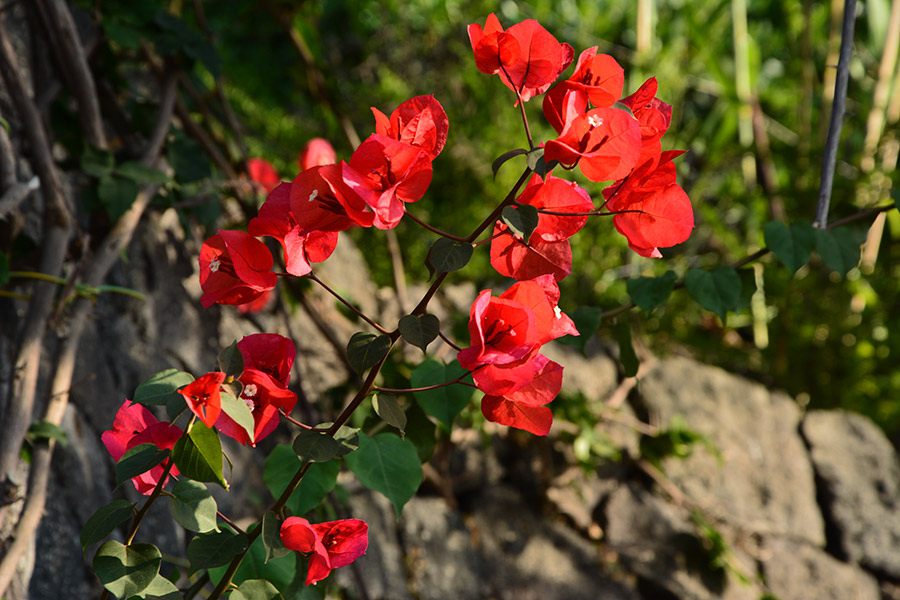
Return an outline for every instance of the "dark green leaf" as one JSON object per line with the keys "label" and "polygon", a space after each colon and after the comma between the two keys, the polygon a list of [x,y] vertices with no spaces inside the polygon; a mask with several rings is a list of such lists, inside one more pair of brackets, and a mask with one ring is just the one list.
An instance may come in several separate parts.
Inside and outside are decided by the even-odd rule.
{"label": "dark green leaf", "polygon": [[218,531],[217,518],[217,503],[203,483],[183,477],[177,481],[172,490],[172,495],[170,499],[170,509],[176,522],[186,529],[196,532],[206,532],[212,530]]}
{"label": "dark green leaf", "polygon": [[821,229],[815,229],[816,241],[816,251],[827,266],[842,276],[858,265],[860,257],[860,245],[852,231],[846,228],[838,228],[830,231]]}
{"label": "dark green leaf", "polygon": [[724,321],[728,312],[736,308],[740,300],[741,282],[736,270],[730,267],[722,266],[709,271],[698,269],[693,269],[688,272],[685,278],[686,289],[690,294],[702,307],[715,313]]}
{"label": "dark green leaf", "polygon": [[295,439],[292,446],[293,450],[302,462],[326,462],[331,460],[337,456],[340,450],[340,443],[331,436],[322,431],[312,430],[303,430]]}
{"label": "dark green leaf", "polygon": [[675,273],[670,270],[660,277],[642,277],[627,279],[626,284],[628,293],[634,303],[648,313],[667,300],[673,289],[677,277]]}
{"label": "dark green leaf", "polygon": [[255,423],[253,415],[248,405],[243,401],[236,398],[232,395],[223,391],[220,395],[221,401],[221,410],[246,432],[251,442],[255,442]]}
{"label": "dark green leaf", "polygon": [[132,478],[148,471],[162,462],[169,456],[170,452],[168,449],[160,449],[156,445],[149,443],[145,443],[134,447],[128,450],[116,464],[116,475],[117,487]]}
{"label": "dark green leaf", "polygon": [[373,395],[372,401],[374,410],[378,416],[390,425],[398,429],[403,435],[407,420],[406,415],[403,411],[398,402],[396,397],[391,394],[383,393]]}
{"label": "dark green leaf", "polygon": [[626,377],[634,377],[637,373],[639,366],[639,360],[634,350],[632,342],[631,329],[628,323],[624,321],[618,321],[615,327],[615,335],[619,349],[619,357]]}
{"label": "dark green leaf", "polygon": [[391,341],[389,336],[382,334],[378,335],[369,333],[357,332],[351,338],[347,348],[347,354],[350,365],[359,373],[363,372],[379,363],[387,354],[391,347]]}
{"label": "dark green leaf", "polygon": [[539,215],[537,210],[534,206],[526,205],[520,205],[516,207],[510,205],[503,208],[501,215],[501,221],[507,225],[513,234],[519,237],[527,243],[531,235],[537,226],[539,219]]}
{"label": "dark green leaf", "polygon": [[97,576],[106,589],[113,594],[121,598],[126,598],[142,592],[151,585],[158,573],[162,557],[158,548],[150,544],[138,543],[126,546],[119,542],[110,540],[104,543],[98,550],[93,560],[93,567]]}
{"label": "dark green leaf", "polygon": [[189,384],[195,380],[191,374],[175,369],[168,369],[155,374],[138,386],[134,394],[134,401],[146,405],[157,405],[166,404],[172,397],[183,398],[177,393],[178,389]]}
{"label": "dark green leaf", "polygon": [[0,251],[0,286],[6,285],[10,279],[9,271],[10,273],[10,260],[8,255],[4,252]]}
{"label": "dark green leaf", "polygon": [[204,152],[192,141],[183,134],[178,133],[167,146],[167,152],[169,160],[175,170],[176,180],[182,183],[197,181],[211,176],[211,170],[209,162]]}
{"label": "dark green leaf", "polygon": [[805,221],[798,221],[788,226],[781,222],[773,221],[766,224],[764,231],[765,241],[768,247],[789,270],[793,273],[808,262],[810,254],[815,244],[815,233],[810,223]]}
{"label": "dark green leaf", "polygon": [[227,489],[228,485],[223,476],[223,457],[220,439],[215,431],[206,427],[200,420],[194,420],[189,427],[187,432],[176,443],[173,450],[173,458],[182,475],[197,481],[218,483]]}
{"label": "dark green leaf", "polygon": [[544,148],[540,147],[528,152],[528,167],[536,174],[543,178],[558,165],[558,161],[551,161],[547,163],[544,158]]}
{"label": "dark green leaf", "polygon": [[136,50],[140,48],[140,41],[145,38],[145,35],[139,28],[131,27],[128,23],[114,19],[111,15],[107,18],[102,19],[101,24],[108,39],[125,48]]}
{"label": "dark green leaf", "polygon": [[183,597],[177,587],[168,579],[158,574],[151,583],[140,595],[146,600],[181,600]]}
{"label": "dark green leaf", "polygon": [[[359,429],[354,428],[347,426],[341,426],[335,434],[334,438],[339,444],[338,456],[343,456],[357,450],[359,445]],[[333,423],[323,423],[318,426],[319,429],[330,427]]]}
{"label": "dark green leaf", "polygon": [[285,547],[281,538],[280,531],[281,522],[273,511],[270,510],[263,514],[262,525],[263,530],[262,534],[263,544],[265,548],[265,561],[267,562],[272,558],[284,556],[290,553],[289,549]]}
{"label": "dark green leaf", "polygon": [[404,505],[417,491],[422,480],[422,470],[415,447],[407,440],[390,433],[381,433],[372,438],[360,433],[360,450],[345,457],[346,463],[365,487],[382,493],[391,501],[399,518]]}
{"label": "dark green leaf", "polygon": [[237,341],[235,341],[222,351],[217,358],[217,362],[220,371],[224,372],[227,376],[238,377],[243,373],[244,367],[243,355],[237,346]]}
{"label": "dark green leaf", "polygon": [[94,177],[101,178],[105,177],[111,174],[115,164],[113,155],[108,151],[86,146],[81,158],[81,170]]}
{"label": "dark green leaf", "polygon": [[[474,389],[461,383],[454,384],[427,390],[414,392],[415,398],[424,411],[429,415],[436,418],[448,432],[451,428],[453,421],[458,414],[470,402]],[[413,389],[454,381],[466,372],[456,360],[446,366],[434,360],[426,360],[416,367],[412,373],[410,378]]]}
{"label": "dark green leaf", "polygon": [[492,173],[494,178],[503,164],[516,156],[527,154],[529,150],[523,149],[515,149],[506,152],[492,162]]}
{"label": "dark green leaf", "polygon": [[132,180],[110,175],[101,178],[97,189],[98,197],[108,214],[111,220],[116,221],[130,208],[135,200],[139,190],[138,184]]}
{"label": "dark green leaf", "polygon": [[138,162],[130,161],[117,166],[114,171],[116,175],[133,181],[139,184],[166,184],[172,180],[164,173],[154,168],[146,166]]}
{"label": "dark green leaf", "polygon": [[570,335],[564,336],[558,340],[560,343],[578,348],[583,353],[587,343],[597,330],[602,320],[603,309],[598,307],[580,306],[571,313],[572,320],[579,334],[578,336]]}
{"label": "dark green leaf", "polygon": [[434,452],[436,441],[436,435],[437,427],[435,424],[422,409],[417,402],[412,402],[406,411],[407,423],[407,430],[405,438],[413,444],[416,450],[420,463],[423,463],[430,459]]}
{"label": "dark green leaf", "polygon": [[[286,505],[294,515],[302,515],[317,507],[327,493],[334,488],[340,468],[340,461],[334,460],[324,463],[315,463],[311,465],[298,486],[290,497]],[[263,475],[263,481],[275,499],[280,497],[302,464],[290,445],[283,444],[275,447],[266,460]]]}
{"label": "dark green leaf", "polygon": [[233,591],[229,597],[232,600],[283,600],[281,593],[268,581],[261,579],[247,579],[237,589]]}
{"label": "dark green leaf", "polygon": [[405,315],[399,320],[398,327],[400,333],[405,341],[419,348],[424,352],[428,344],[438,336],[440,329],[440,321],[436,316],[429,314],[423,315]]}
{"label": "dark green leaf", "polygon": [[188,409],[184,397],[180,394],[176,393],[171,395],[167,398],[165,403],[166,409],[166,413],[171,423],[182,413]]}
{"label": "dark green leaf", "polygon": [[[239,585],[249,579],[262,579],[270,582],[280,591],[284,593],[294,580],[298,573],[297,565],[298,559],[303,560],[295,551],[283,557],[265,560],[265,549],[261,536],[258,536],[245,556],[240,566],[234,574],[233,583]],[[213,568],[209,572],[213,583],[219,583],[227,567],[222,566]]]}
{"label": "dark green leaf", "polygon": [[426,256],[426,263],[430,276],[459,270],[466,266],[471,258],[474,248],[470,243],[454,241],[443,237],[435,241],[430,248]]}
{"label": "dark green leaf", "polygon": [[737,270],[741,284],[740,296],[734,310],[741,311],[749,307],[754,293],[756,292],[756,278],[754,269],[750,268],[746,268]]}
{"label": "dark green leaf", "polygon": [[64,430],[59,426],[51,422],[42,420],[32,423],[28,429],[27,436],[33,443],[36,441],[44,441],[55,440],[63,446],[68,445],[68,438]]}
{"label": "dark green leaf", "polygon": [[132,503],[122,499],[118,499],[98,509],[88,520],[81,531],[80,538],[83,549],[89,545],[103,539],[117,527],[132,517],[134,508]]}
{"label": "dark green leaf", "polygon": [[190,572],[193,573],[201,569],[223,565],[230,562],[232,558],[246,549],[248,541],[246,535],[238,534],[223,529],[222,531],[196,534],[188,546],[188,557],[190,561]]}
{"label": "dark green leaf", "polygon": [[218,79],[221,74],[221,59],[215,48],[205,40],[195,40],[186,44],[184,48],[186,54],[201,63],[207,68],[214,79]]}

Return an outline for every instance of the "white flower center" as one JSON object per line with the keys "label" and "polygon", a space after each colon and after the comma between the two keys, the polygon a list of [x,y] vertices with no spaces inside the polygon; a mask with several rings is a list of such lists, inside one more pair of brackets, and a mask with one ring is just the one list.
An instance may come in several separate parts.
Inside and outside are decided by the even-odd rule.
{"label": "white flower center", "polygon": [[590,116],[588,120],[589,124],[593,127],[597,127],[601,125],[603,125],[604,120],[593,115],[591,116]]}
{"label": "white flower center", "polygon": [[554,306],[554,310],[555,316],[556,319],[560,319],[562,314],[562,312],[561,310],[558,306]]}
{"label": "white flower center", "polygon": [[214,273],[218,271],[221,265],[220,261],[217,259],[213,259],[209,264],[209,270]]}
{"label": "white flower center", "polygon": [[254,384],[248,384],[243,391],[243,395],[248,398],[253,398],[258,392],[258,387]]}
{"label": "white flower center", "polygon": [[242,399],[248,407],[251,412],[255,410],[255,403],[252,399],[248,398],[242,396]]}
{"label": "white flower center", "polygon": [[317,189],[314,189],[310,194],[308,200],[310,202],[314,201],[318,194],[319,193]]}

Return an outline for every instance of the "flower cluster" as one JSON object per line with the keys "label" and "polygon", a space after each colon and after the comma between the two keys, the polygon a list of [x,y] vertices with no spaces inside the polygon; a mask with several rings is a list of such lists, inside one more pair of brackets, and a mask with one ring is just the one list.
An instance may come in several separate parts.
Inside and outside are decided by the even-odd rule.
{"label": "flower cluster", "polygon": [[328,576],[333,569],[348,565],[365,553],[368,545],[368,526],[364,521],[357,519],[349,519],[313,524],[301,517],[289,517],[283,523],[280,530],[282,541],[286,548],[310,555],[305,585],[315,584]]}

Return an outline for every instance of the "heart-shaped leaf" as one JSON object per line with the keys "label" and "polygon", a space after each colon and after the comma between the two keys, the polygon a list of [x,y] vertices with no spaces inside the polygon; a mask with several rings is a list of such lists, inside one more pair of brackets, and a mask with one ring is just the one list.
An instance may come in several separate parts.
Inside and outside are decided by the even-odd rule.
{"label": "heart-shaped leaf", "polygon": [[626,280],[626,285],[628,293],[634,303],[648,313],[667,300],[673,289],[677,276],[672,270],[659,277],[639,277]]}
{"label": "heart-shaped leaf", "polygon": [[237,534],[224,529],[219,532],[212,532],[197,534],[190,542],[187,548],[191,574],[201,569],[223,565],[231,561],[233,557],[246,549],[248,542],[247,537],[242,534]]}
{"label": "heart-shaped leaf", "polygon": [[341,448],[340,442],[323,431],[313,430],[304,430],[295,439],[292,446],[295,453],[302,462],[327,462],[339,455]]}
{"label": "heart-shaped leaf", "polygon": [[474,248],[470,243],[454,241],[443,237],[435,241],[430,248],[426,257],[426,263],[430,276],[459,270],[466,266],[471,258]]}
{"label": "heart-shaped leaf", "polygon": [[492,172],[494,179],[502,165],[513,157],[529,153],[528,150],[520,148],[508,151],[503,154],[492,162]]}
{"label": "heart-shaped leaf", "polygon": [[101,540],[114,530],[118,526],[131,518],[134,512],[134,505],[126,500],[118,499],[98,509],[88,520],[81,531],[80,538],[83,549],[89,545]]}
{"label": "heart-shaped leaf", "polygon": [[398,429],[402,434],[406,434],[404,430],[408,419],[399,404],[396,397],[391,394],[383,393],[373,395],[372,401],[374,409],[377,415],[387,423]]}
{"label": "heart-shaped leaf", "polygon": [[[450,385],[414,392],[415,399],[427,414],[438,419],[443,427],[449,431],[455,418],[470,400],[473,394],[473,388],[459,383],[455,383]],[[434,360],[426,360],[416,367],[411,376],[411,383],[414,388],[420,388],[453,381],[466,372],[456,360],[446,366]]]}
{"label": "heart-shaped leaf", "polygon": [[805,221],[798,221],[788,226],[781,222],[773,221],[766,224],[764,231],[765,241],[768,247],[785,266],[793,273],[808,262],[810,254],[816,242],[815,233],[810,223]]}
{"label": "heart-shaped leaf", "polygon": [[382,334],[378,335],[369,333],[357,332],[351,338],[348,344],[347,351],[348,360],[351,366],[359,373],[363,372],[379,363],[389,351],[391,347],[391,340],[389,336]]}
{"label": "heart-shaped leaf", "polygon": [[416,492],[422,480],[422,470],[415,447],[412,443],[391,433],[380,433],[373,438],[360,433],[360,451],[348,455],[345,460],[347,465],[365,487],[382,493],[391,501],[399,518],[404,505]]}
{"label": "heart-shaped leaf", "polygon": [[134,394],[134,401],[146,405],[165,405],[171,397],[182,398],[177,392],[178,389],[191,383],[195,378],[189,373],[172,369],[168,369],[153,375],[137,387]]}
{"label": "heart-shaped leaf", "polygon": [[860,253],[860,245],[853,232],[846,228],[838,228],[831,231],[820,229],[815,230],[816,240],[816,250],[824,263],[834,271],[843,276],[859,263]]}
{"label": "heart-shaped leaf", "polygon": [[228,485],[223,476],[223,456],[220,439],[215,431],[206,427],[200,420],[194,420],[186,433],[176,443],[173,449],[173,458],[182,475],[197,481],[216,482],[228,490]]}
{"label": "heart-shaped leaf", "polygon": [[284,546],[283,542],[280,535],[280,522],[276,514],[270,510],[263,514],[262,525],[263,530],[262,535],[263,542],[265,549],[265,562],[267,562],[272,558],[277,558],[289,554],[290,550]]}
{"label": "heart-shaped leaf", "polygon": [[237,346],[237,342],[235,341],[222,351],[217,358],[219,370],[232,377],[236,377],[240,376],[244,369],[244,363],[243,356]]}
{"label": "heart-shaped leaf", "polygon": [[116,475],[117,487],[132,478],[148,471],[162,462],[169,456],[170,452],[168,449],[161,449],[153,444],[148,443],[136,446],[128,450],[117,463],[116,468]]}
{"label": "heart-shaped leaf", "polygon": [[226,414],[246,432],[251,442],[254,442],[255,428],[255,423],[253,415],[248,405],[243,401],[228,393],[220,393],[221,410]]}
{"label": "heart-shaped leaf", "polygon": [[624,321],[619,321],[615,327],[615,335],[619,349],[619,358],[622,365],[625,377],[633,377],[637,374],[639,366],[639,360],[634,350],[632,342],[631,329],[628,323]]}
{"label": "heart-shaped leaf", "polygon": [[438,336],[440,329],[440,321],[436,316],[429,314],[423,315],[405,315],[399,320],[398,327],[401,335],[405,341],[419,348],[424,352],[428,344]]}
{"label": "heart-shaped leaf", "polygon": [[158,548],[152,544],[142,543],[137,543],[126,546],[117,541],[110,540],[104,543],[98,550],[93,560],[93,567],[97,576],[108,591],[120,598],[127,598],[140,593],[149,587],[158,574],[162,557]]}
{"label": "heart-shaped leaf", "polygon": [[186,529],[197,532],[204,532],[212,530],[218,531],[217,516],[217,503],[204,484],[187,478],[180,478],[173,487],[170,499],[170,509],[176,522]]}
{"label": "heart-shaped leaf", "polygon": [[507,225],[512,233],[520,238],[527,243],[531,235],[537,226],[539,219],[538,209],[533,206],[523,204],[516,207],[512,206],[507,206],[502,210],[501,217],[501,221]]}
{"label": "heart-shaped leaf", "polygon": [[232,591],[229,600],[283,600],[283,596],[274,585],[263,579],[248,579],[241,583],[236,590]]}
{"label": "heart-shaped leaf", "polygon": [[737,271],[730,267],[722,266],[709,271],[698,269],[691,269],[685,277],[685,285],[688,292],[702,307],[715,313],[717,313],[724,322],[728,311],[734,310],[740,301],[741,281]]}

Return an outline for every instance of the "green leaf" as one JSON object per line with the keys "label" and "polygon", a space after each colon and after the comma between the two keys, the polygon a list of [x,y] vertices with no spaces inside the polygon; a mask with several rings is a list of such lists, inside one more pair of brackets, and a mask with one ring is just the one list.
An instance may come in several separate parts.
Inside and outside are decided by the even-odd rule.
{"label": "green leaf", "polygon": [[809,222],[799,221],[788,226],[781,222],[773,221],[766,224],[764,231],[765,241],[768,247],[785,266],[793,273],[808,262],[810,254],[816,242],[814,230]]}
{"label": "green leaf", "polygon": [[737,270],[741,284],[740,296],[734,310],[741,311],[749,307],[754,293],[756,292],[756,276],[753,268],[746,268]]}
{"label": "green leaf", "polygon": [[182,413],[188,409],[184,397],[180,394],[176,393],[171,395],[167,398],[165,403],[166,409],[166,413],[171,423]]}
{"label": "green leaf", "polygon": [[404,435],[407,421],[406,415],[403,411],[394,395],[385,393],[375,394],[372,399],[373,407],[377,415],[388,424],[398,429]]}
{"label": "green leaf", "polygon": [[283,600],[281,593],[268,581],[261,579],[247,579],[237,589],[233,591],[229,597],[232,600]]}
{"label": "green leaf", "polygon": [[228,393],[223,392],[220,394],[221,402],[221,410],[227,415],[246,432],[251,442],[255,442],[255,423],[253,415],[248,405],[243,401]]}
{"label": "green leaf", "polygon": [[33,422],[29,427],[27,434],[28,439],[33,443],[36,441],[44,441],[55,440],[63,446],[68,445],[68,438],[66,433],[60,426],[48,421],[41,420]]}
{"label": "green leaf", "polygon": [[326,462],[331,460],[337,456],[341,448],[339,442],[334,438],[323,431],[313,430],[303,430],[295,439],[292,446],[293,450],[302,462]]}
{"label": "green leaf", "polygon": [[172,495],[170,499],[170,509],[176,522],[183,527],[191,531],[203,533],[212,530],[218,531],[217,516],[217,503],[203,483],[184,477],[177,481],[172,490]]}
{"label": "green leaf", "polygon": [[10,279],[9,271],[10,273],[10,260],[8,255],[4,252],[0,251],[0,286],[6,285]]}
{"label": "green leaf", "polygon": [[167,153],[169,161],[175,170],[176,180],[182,183],[197,181],[211,176],[210,164],[204,152],[192,141],[179,131],[167,145]]}
{"label": "green leaf", "polygon": [[422,470],[416,449],[411,442],[390,433],[380,433],[373,438],[361,433],[359,451],[348,455],[345,459],[347,465],[365,487],[380,492],[391,501],[399,519],[404,505],[417,491],[422,481]]}
{"label": "green leaf", "polygon": [[[448,432],[451,428],[453,420],[472,398],[474,389],[460,382],[450,385],[428,390],[414,392],[414,396],[421,407],[427,414],[437,419]],[[429,359],[418,365],[411,374],[410,380],[413,388],[420,388],[453,381],[465,373],[466,369],[462,368],[456,360],[446,366],[434,360]]]}
{"label": "green leaf", "polygon": [[536,174],[543,178],[554,168],[558,165],[558,161],[551,161],[547,163],[544,158],[544,148],[540,147],[528,152],[528,167]]}
{"label": "green leaf", "polygon": [[220,439],[215,431],[207,427],[200,421],[195,419],[189,426],[185,434],[176,443],[173,449],[173,458],[182,475],[197,481],[218,483],[228,490],[228,485],[223,476],[223,456]]}
{"label": "green leaf", "polygon": [[[334,488],[340,468],[340,461],[334,460],[324,463],[315,463],[311,465],[298,486],[291,495],[286,505],[294,515],[303,515],[319,505],[323,498]],[[290,445],[284,444],[275,447],[266,459],[263,474],[263,481],[275,499],[280,497],[302,464]]]}
{"label": "green leaf", "polygon": [[[339,444],[338,456],[342,456],[356,451],[359,446],[359,429],[346,426],[341,426],[335,434],[334,438]],[[319,428],[330,427],[333,423],[323,423],[318,426]]]}
{"label": "green leaf", "polygon": [[520,148],[508,151],[503,154],[492,162],[492,170],[493,178],[495,178],[499,170],[503,164],[512,158],[528,153],[528,150]]}
{"label": "green leaf", "polygon": [[405,315],[399,320],[398,327],[401,335],[405,341],[421,349],[424,353],[428,344],[436,338],[440,331],[440,322],[438,318],[431,314],[426,314],[422,315]]}
{"label": "green leaf", "polygon": [[238,534],[223,529],[222,531],[197,534],[190,542],[187,550],[190,563],[190,574],[202,569],[213,567],[229,563],[233,557],[242,552],[247,548],[248,541],[246,535]]}
{"label": "green leaf", "polygon": [[709,271],[698,269],[693,269],[688,272],[685,278],[685,285],[688,292],[703,308],[718,314],[724,322],[728,311],[734,310],[740,301],[741,282],[736,270],[730,267],[721,266]]}
{"label": "green leaf", "polygon": [[171,179],[164,173],[154,168],[146,166],[138,162],[132,161],[128,161],[116,167],[114,173],[119,176],[133,181],[139,184],[165,184],[171,182]]}
{"label": "green leaf", "polygon": [[193,40],[186,44],[184,48],[185,54],[200,62],[207,68],[214,79],[218,79],[221,74],[221,59],[214,46],[205,40]]}
{"label": "green leaf", "polygon": [[103,539],[117,527],[133,516],[134,506],[131,502],[122,499],[118,499],[98,509],[86,522],[80,534],[80,539],[83,549],[90,545]]}
{"label": "green leaf", "polygon": [[379,363],[384,358],[391,348],[391,340],[389,336],[382,334],[378,335],[369,333],[357,332],[351,338],[348,344],[347,350],[348,360],[351,366],[359,373],[363,372]]}
{"label": "green leaf", "polygon": [[158,574],[151,583],[140,595],[146,600],[181,600],[183,597],[177,587],[168,579]]}
{"label": "green leaf", "polygon": [[244,364],[243,355],[237,346],[236,340],[221,352],[217,358],[217,363],[220,371],[224,372],[227,376],[238,377],[244,372]]}
{"label": "green leaf", "polygon": [[116,487],[121,486],[125,482],[132,478],[150,470],[161,463],[169,456],[170,452],[168,449],[161,449],[151,443],[141,444],[130,449],[120,458],[116,465]]}
{"label": "green leaf", "polygon": [[[265,560],[265,548],[260,535],[251,546],[233,577],[233,584],[238,585],[249,579],[261,579],[271,582],[280,592],[285,593],[297,575],[297,565],[298,559],[303,560],[295,551],[283,557]],[[211,580],[214,584],[219,582],[224,574],[227,567],[221,566],[209,570]]]}
{"label": "green leaf", "polygon": [[267,562],[272,558],[277,558],[288,554],[292,551],[285,547],[281,538],[280,531],[281,522],[273,511],[270,510],[263,514],[262,525],[262,534],[263,544],[265,548],[265,561]]}
{"label": "green leaf", "polygon": [[584,350],[586,345],[590,339],[598,329],[603,317],[603,309],[598,307],[579,306],[570,316],[579,334],[578,336],[570,335],[564,336],[558,340],[559,343],[577,348],[584,354]]}
{"label": "green leaf", "polygon": [[81,158],[81,170],[94,177],[101,178],[105,177],[111,174],[115,165],[114,157],[111,152],[86,145]]}
{"label": "green leaf", "polygon": [[139,385],[134,392],[134,401],[146,405],[165,405],[172,397],[183,398],[177,393],[178,389],[189,384],[195,380],[191,374],[175,369],[168,369],[155,374]]}
{"label": "green leaf", "polygon": [[506,224],[514,235],[518,236],[527,243],[538,224],[539,216],[537,209],[533,206],[527,205],[520,205],[516,207],[510,205],[503,208],[501,215],[501,221]]}
{"label": "green leaf", "polygon": [[121,598],[126,598],[141,593],[151,585],[158,573],[162,557],[158,548],[151,544],[137,543],[126,546],[119,542],[110,540],[104,543],[98,550],[93,560],[93,567],[97,576],[106,589],[113,594]]}
{"label": "green leaf", "polygon": [[434,452],[436,441],[437,426],[427,415],[417,402],[412,402],[406,411],[407,423],[407,429],[405,439],[409,440],[415,447],[420,463],[423,463],[430,459]]}
{"label": "green leaf", "polygon": [[464,242],[459,242],[442,237],[435,241],[431,246],[426,256],[426,263],[430,276],[459,270],[466,266],[471,258],[474,250],[472,244]]}
{"label": "green leaf", "polygon": [[634,350],[632,342],[631,329],[628,323],[624,321],[618,321],[615,327],[615,337],[617,341],[619,349],[619,358],[624,370],[625,377],[632,377],[636,376],[639,366],[639,360]]}
{"label": "green leaf", "polygon": [[129,179],[109,175],[101,177],[97,191],[98,197],[112,221],[116,221],[131,207],[134,202],[139,191],[139,187],[137,183]]}
{"label": "green leaf", "polygon": [[831,231],[820,229],[815,229],[816,241],[816,250],[824,263],[834,271],[843,276],[858,265],[860,257],[860,245],[852,231],[846,228],[838,228]]}
{"label": "green leaf", "polygon": [[639,307],[648,313],[667,300],[673,289],[677,276],[672,270],[659,277],[639,277],[626,280],[627,291],[633,302]]}

